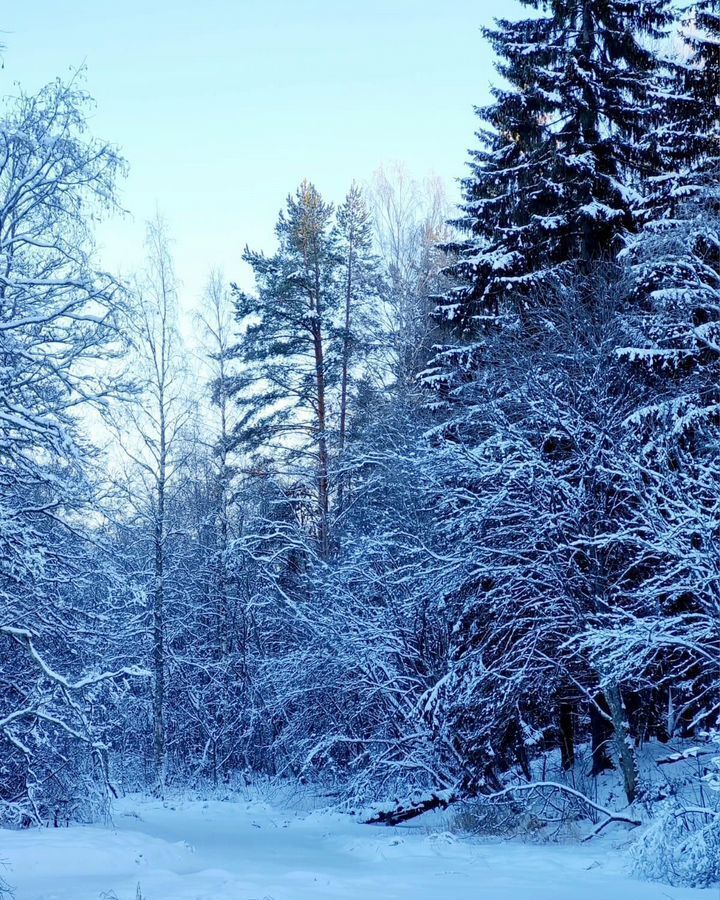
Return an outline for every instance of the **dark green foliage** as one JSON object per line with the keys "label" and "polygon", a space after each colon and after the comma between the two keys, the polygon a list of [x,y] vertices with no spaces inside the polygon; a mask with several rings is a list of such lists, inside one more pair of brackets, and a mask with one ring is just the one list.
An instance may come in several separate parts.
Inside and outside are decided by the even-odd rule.
{"label": "dark green foliage", "polygon": [[486,34],[499,58],[498,71],[508,85],[494,88],[494,104],[477,111],[484,124],[479,134],[483,147],[471,152],[471,174],[464,181],[463,217],[457,223],[469,236],[451,247],[461,257],[453,272],[464,284],[440,303],[440,315],[473,333],[484,317],[522,308],[570,268],[589,265],[593,260],[612,257],[621,247],[620,237],[636,228],[635,208],[638,196],[638,177],[652,175],[653,155],[642,139],[663,114],[659,61],[647,42],[665,35],[671,20],[669,4],[607,0],[522,1],[540,15],[520,21],[501,20]]}

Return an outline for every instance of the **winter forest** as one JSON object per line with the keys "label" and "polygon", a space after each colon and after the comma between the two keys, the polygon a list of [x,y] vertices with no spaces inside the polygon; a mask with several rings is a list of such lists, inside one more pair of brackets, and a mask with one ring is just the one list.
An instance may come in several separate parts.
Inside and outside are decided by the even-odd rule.
{"label": "winter forest", "polygon": [[[0,134],[0,826],[0,876],[17,898],[364,897],[371,890],[279,888],[163,887],[142,873],[57,893],[22,888],[23,868],[46,867],[63,835],[100,834],[134,796],[141,816],[187,797],[213,798],[231,841],[234,804],[260,788],[288,809],[299,795],[363,840],[425,841],[433,820],[465,848],[507,838],[615,860],[619,897],[689,897],[720,882],[720,3],[716,0],[523,0],[524,16],[497,20],[477,35],[478,52],[493,53],[497,70],[491,103],[477,109],[477,135],[467,135],[468,163],[456,208],[441,178],[418,180],[392,163],[329,198],[309,179],[263,201],[278,209],[274,245],[237,247],[255,286],[244,287],[234,272],[212,271],[190,329],[183,328],[171,223],[160,212],[146,225],[145,261],[130,278],[106,271],[95,253],[96,223],[121,207],[123,134],[97,136],[82,72],[30,93],[4,79]],[[478,871],[460,897],[541,897],[540,892],[484,893]],[[380,897],[440,897],[401,879]],[[586,894],[582,871],[568,897]]]}

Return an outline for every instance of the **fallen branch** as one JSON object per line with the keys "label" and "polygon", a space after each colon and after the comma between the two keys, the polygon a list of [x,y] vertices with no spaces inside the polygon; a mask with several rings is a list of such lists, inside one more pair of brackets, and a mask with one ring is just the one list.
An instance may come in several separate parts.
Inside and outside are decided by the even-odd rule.
{"label": "fallen branch", "polygon": [[663,765],[668,765],[680,762],[701,758],[701,757],[716,754],[716,750],[709,749],[705,750],[699,747],[692,747],[680,752],[674,753],[667,757],[659,759],[655,762],[658,766]]}
{"label": "fallen branch", "polygon": [[582,841],[589,841],[610,824],[615,822],[637,827],[641,825],[641,821],[602,806],[577,790],[558,782],[544,781],[509,786],[493,793],[472,795],[467,792],[442,792],[434,793],[422,800],[408,805],[399,804],[393,808],[379,811],[369,818],[364,820],[364,824],[380,824],[388,826],[395,826],[411,820],[427,812],[439,809],[447,809],[451,804],[470,799],[497,800],[514,794],[545,789],[557,791],[569,796],[601,814],[605,817]]}
{"label": "fallen branch", "polygon": [[462,795],[444,792],[440,792],[414,804],[397,806],[392,809],[379,811],[370,818],[364,820],[363,824],[379,824],[389,826],[395,826],[411,820],[427,812],[439,809],[443,810],[453,803],[463,799]]}

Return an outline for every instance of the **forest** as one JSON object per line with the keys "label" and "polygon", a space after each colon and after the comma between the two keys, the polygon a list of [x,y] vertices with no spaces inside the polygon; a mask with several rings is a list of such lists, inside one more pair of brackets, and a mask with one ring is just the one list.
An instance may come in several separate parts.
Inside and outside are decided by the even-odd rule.
{"label": "forest", "polygon": [[[178,792],[271,782],[302,785],[363,822],[398,826],[432,810],[462,809],[480,833],[522,834],[549,823],[586,822],[590,837],[619,826],[641,833],[638,865],[648,876],[701,888],[720,879],[720,2],[698,0],[523,0],[527,17],[499,20],[483,34],[496,59],[498,85],[479,115],[457,210],[440,179],[415,180],[401,165],[387,164],[366,183],[351,179],[345,197],[325,197],[312,180],[288,186],[271,247],[237,249],[255,280],[246,290],[234,272],[212,271],[192,329],[197,353],[182,326],[171,225],[160,213],[146,226],[145,263],[130,280],[104,270],[95,251],[95,223],[117,210],[126,162],[119,147],[94,135],[91,102],[80,77],[56,80],[34,94],[12,89],[0,115],[0,825],[20,830],[100,821],[115,799],[136,791],[161,800]],[[687,783],[658,785],[643,768],[648,752],[671,765],[694,760]],[[620,787],[608,802],[596,785],[611,775]]]}

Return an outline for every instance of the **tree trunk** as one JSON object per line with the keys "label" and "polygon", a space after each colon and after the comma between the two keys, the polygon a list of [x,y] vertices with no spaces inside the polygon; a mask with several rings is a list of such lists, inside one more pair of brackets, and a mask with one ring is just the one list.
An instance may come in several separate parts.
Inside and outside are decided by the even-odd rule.
{"label": "tree trunk", "polygon": [[156,525],[155,540],[155,585],[153,597],[153,658],[154,680],[153,703],[153,742],[154,780],[153,791],[159,796],[163,794],[165,775],[164,769],[165,755],[164,699],[165,688],[164,667],[164,577],[162,538],[162,528]]}
{"label": "tree trunk", "polygon": [[315,315],[315,322],[312,329],[317,397],[318,463],[318,540],[321,557],[328,558],[330,548],[329,523],[329,460],[327,443],[326,396],[326,385],[323,336],[321,322],[322,307],[320,270],[316,251],[314,255],[314,296],[310,296],[311,310]]}
{"label": "tree trunk", "polygon": [[163,796],[165,780],[165,724],[164,720],[165,692],[164,615],[165,547],[165,498],[167,463],[167,431],[164,383],[162,377],[159,381],[159,444],[156,517],[154,533],[154,583],[153,606],[153,665],[154,673],[153,718],[154,793],[158,796]]}
{"label": "tree trunk", "polygon": [[221,656],[226,657],[232,646],[230,627],[228,560],[229,530],[229,512],[228,435],[227,412],[228,395],[223,348],[221,347],[219,353],[219,398],[220,422],[220,466],[218,490],[218,510],[219,516],[216,583],[217,587],[217,610],[218,646]]}
{"label": "tree trunk", "polygon": [[[347,422],[347,402],[349,371],[351,310],[353,273],[353,256],[352,233],[348,252],[346,281],[345,308],[341,386],[339,451],[342,458],[345,445]],[[344,497],[344,474],[340,472],[337,499],[339,512],[342,512]]]}
{"label": "tree trunk", "polygon": [[634,749],[631,744],[631,740],[627,721],[626,712],[619,686],[613,685],[605,691],[614,729],[614,736],[613,741],[623,778],[624,787],[628,803],[632,804],[636,798],[637,784],[637,770]]}
{"label": "tree trunk", "polygon": [[561,763],[563,770],[567,771],[572,769],[575,763],[574,742],[574,713],[572,704],[568,702],[561,702],[559,708],[559,724]]}
{"label": "tree trunk", "polygon": [[317,394],[318,460],[318,513],[319,517],[318,532],[318,540],[321,556],[326,558],[329,554],[329,530],[328,526],[329,510],[329,465],[327,444],[324,357],[321,333],[319,323],[314,330],[315,363]]}
{"label": "tree trunk", "polygon": [[608,745],[612,732],[609,722],[603,713],[603,708],[606,704],[602,695],[598,694],[591,703],[589,710],[591,733],[592,763],[591,776],[596,777],[603,772],[614,768],[608,753]]}

